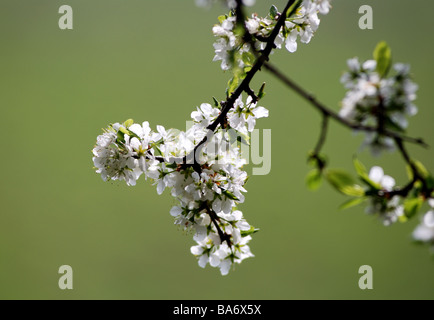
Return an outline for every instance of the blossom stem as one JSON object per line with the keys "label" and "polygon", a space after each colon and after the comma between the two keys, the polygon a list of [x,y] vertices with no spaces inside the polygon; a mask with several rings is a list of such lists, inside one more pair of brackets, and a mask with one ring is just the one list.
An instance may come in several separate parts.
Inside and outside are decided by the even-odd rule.
{"label": "blossom stem", "polygon": [[227,234],[222,231],[218,223],[219,218],[215,211],[210,207],[208,203],[204,203],[204,208],[207,212],[211,220],[215,227],[220,238],[221,243],[226,242],[228,245],[230,249],[231,247],[230,235]]}
{"label": "blossom stem", "polygon": [[321,132],[316,146],[313,152],[310,157],[317,160],[320,171],[321,170],[327,165],[320,155],[322,149],[324,145],[325,144],[329,126],[329,115],[325,113],[322,114],[323,119],[321,128]]}

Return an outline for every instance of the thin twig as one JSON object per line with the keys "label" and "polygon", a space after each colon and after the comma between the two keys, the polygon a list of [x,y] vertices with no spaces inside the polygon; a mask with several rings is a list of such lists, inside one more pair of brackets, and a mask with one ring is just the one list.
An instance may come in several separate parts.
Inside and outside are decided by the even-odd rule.
{"label": "thin twig", "polygon": [[[378,127],[368,126],[363,125],[351,122],[341,117],[335,112],[317,100],[313,95],[308,92],[271,64],[267,61],[264,65],[265,68],[273,74],[280,80],[302,97],[306,100],[310,102],[310,104],[324,114],[328,116],[346,127],[357,131],[372,132],[378,132]],[[427,148],[428,146],[423,139],[410,137],[388,130],[383,130],[382,135],[390,137],[394,139],[399,139],[403,141],[419,145],[423,147]]]}
{"label": "thin twig", "polygon": [[208,203],[204,203],[204,208],[207,212],[211,220],[215,227],[220,238],[221,243],[225,242],[225,240],[230,249],[232,245],[232,244],[230,240],[230,235],[222,231],[218,223],[220,219],[215,211],[210,207]]}

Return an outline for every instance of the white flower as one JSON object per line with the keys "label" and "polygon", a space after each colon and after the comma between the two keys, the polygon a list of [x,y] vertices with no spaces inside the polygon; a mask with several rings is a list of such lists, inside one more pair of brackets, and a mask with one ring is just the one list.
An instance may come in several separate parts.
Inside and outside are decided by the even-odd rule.
{"label": "white flower", "polygon": [[205,104],[200,104],[202,105],[196,109],[198,110],[191,113],[191,117],[195,123],[205,128],[209,126],[218,116],[220,113],[220,109],[216,108],[213,108],[210,104],[204,103]]}
{"label": "white flower", "polygon": [[123,180],[130,186],[134,186],[137,180],[142,173],[138,166],[137,160],[132,157],[133,155],[129,149],[125,147],[125,142],[120,142],[123,147],[118,147],[118,135],[123,136],[128,140],[129,137],[117,130],[121,128],[126,129],[119,124],[114,124],[101,135],[97,139],[97,143],[93,150],[93,161],[97,173],[99,173],[104,181],[113,180]]}
{"label": "white flower", "polygon": [[[309,43],[319,27],[320,21],[318,17],[318,13],[325,15],[329,12],[330,8],[329,0],[304,0],[297,12],[285,21],[285,25],[280,31],[275,40],[276,47],[280,49],[284,43],[286,49],[290,52],[296,52],[298,45],[297,41],[299,38],[302,43]],[[213,32],[217,39],[214,44],[215,54],[213,61],[221,61],[221,68],[226,71],[232,68],[243,68],[245,64],[243,53],[252,51],[250,45],[246,44],[240,35],[233,32],[236,24],[236,17],[230,16],[219,24],[213,27]],[[258,39],[255,44],[257,50],[263,50],[267,43],[262,39],[270,36],[276,25],[280,15],[261,18],[254,14],[245,21],[246,30],[252,35]],[[253,5],[255,1],[249,0],[244,0],[242,4],[249,5]],[[233,8],[237,3],[233,0],[228,0],[229,7]]]}
{"label": "white flower", "polygon": [[[402,204],[399,196],[393,196],[391,199],[385,198],[381,195],[376,196],[372,196],[369,205],[366,209],[366,213],[371,214],[377,214],[383,222],[384,226],[388,226],[398,221],[399,218],[404,215],[404,208]],[[395,179],[389,176],[384,174],[384,170],[380,167],[376,166],[370,169],[369,175],[369,179],[380,186],[382,190],[381,192],[391,192],[395,186]]]}
{"label": "white flower", "polygon": [[[236,143],[232,143],[229,133],[221,128],[214,134],[209,136],[207,142],[202,146],[199,161],[200,170],[181,161],[186,156],[192,153],[197,143],[207,136],[208,126],[218,118],[221,110],[208,104],[202,104],[191,114],[194,124],[187,132],[170,130],[158,125],[156,133],[151,129],[148,122],[144,122],[140,125],[129,120],[124,125],[117,123],[113,125],[97,138],[97,144],[93,150],[95,167],[104,180],[125,180],[128,185],[135,185],[137,179],[144,173],[145,177],[151,179],[160,195],[168,188],[178,203],[170,209],[170,214],[174,219],[174,224],[187,231],[193,230],[193,240],[198,244],[190,249],[198,258],[199,267],[205,267],[208,263],[211,267],[220,268],[221,274],[226,275],[234,263],[239,263],[252,255],[247,243],[252,238],[242,236],[252,228],[237,208],[244,200],[245,186],[248,176],[241,168],[246,164]],[[268,110],[253,103],[252,98],[248,98],[245,106],[241,97],[235,102],[240,116],[231,113],[232,121],[236,122],[237,129],[247,132],[253,130],[257,119],[268,116]]]}
{"label": "white flower", "polygon": [[374,166],[376,167],[372,167],[369,174],[369,178],[374,182],[380,185],[384,190],[388,191],[392,191],[395,185],[395,179],[389,176],[384,174],[384,170],[380,167],[378,166]]}
{"label": "white flower", "polygon": [[428,202],[431,208],[424,216],[420,225],[414,230],[413,234],[413,238],[417,241],[425,242],[430,243],[434,245],[434,199],[429,199]]}
{"label": "white flower", "polygon": [[252,132],[255,127],[257,119],[262,118],[268,117],[269,111],[263,107],[257,105],[257,103],[254,103],[251,97],[249,96],[246,101],[245,106],[240,96],[234,104],[234,106],[228,113],[228,117],[230,126],[234,129],[242,133]]}
{"label": "white flower", "polygon": [[[416,98],[417,85],[412,82],[410,77],[408,65],[396,64],[393,67],[396,73],[388,78],[381,78],[376,69],[377,61],[371,60],[360,63],[356,57],[347,61],[348,66],[350,71],[346,73],[341,77],[341,81],[344,86],[348,90],[341,104],[342,105],[339,115],[343,118],[357,124],[366,125],[375,127],[382,123],[383,129],[391,131],[404,130],[408,127],[409,122],[407,117],[414,116],[417,112],[417,108],[413,103]],[[365,132],[366,136],[363,146],[369,146],[373,154],[377,155],[384,151],[394,151],[396,147],[393,139],[380,134],[377,132]]]}

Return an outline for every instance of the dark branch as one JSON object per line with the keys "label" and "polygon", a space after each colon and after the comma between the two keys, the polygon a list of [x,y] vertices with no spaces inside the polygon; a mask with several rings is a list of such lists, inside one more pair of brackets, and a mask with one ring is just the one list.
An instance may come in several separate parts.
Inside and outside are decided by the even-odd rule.
{"label": "dark branch", "polygon": [[[310,102],[310,104],[324,114],[328,116],[346,127],[357,131],[374,132],[378,132],[378,127],[361,125],[362,124],[353,123],[341,117],[335,112],[317,100],[313,95],[309,93],[304,89],[268,62],[264,63],[264,67],[294,91],[306,100]],[[414,138],[402,135],[398,133],[392,131],[386,130],[382,130],[381,134],[389,137],[395,139],[399,139],[403,141],[420,145],[426,148],[429,146],[420,138]]]}
{"label": "dark branch", "polygon": [[[292,5],[297,1],[295,0],[289,0],[282,14],[277,22],[275,27],[270,35],[267,39],[266,47],[261,53],[250,71],[246,73],[246,75],[242,82],[234,92],[230,94],[225,103],[222,111],[214,122],[209,125],[207,129],[211,132],[214,132],[226,118],[228,113],[233,107],[236,100],[241,96],[243,92],[249,93],[250,88],[250,84],[257,72],[261,70],[261,69],[268,60],[271,53],[274,48],[274,42],[278,35],[286,20],[287,14]],[[197,144],[192,153],[184,158],[184,161],[193,164],[196,159],[196,154],[203,144],[207,142],[208,137],[205,137],[202,141]],[[238,11],[242,12],[242,3],[236,7],[238,7]]]}
{"label": "dark branch", "polygon": [[320,155],[322,149],[325,143],[328,131],[329,117],[327,114],[323,113],[323,118],[320,135],[316,146],[314,150],[310,156],[310,159],[315,159],[317,162],[318,168],[319,170],[323,170],[326,165],[325,161]]}
{"label": "dark branch", "polygon": [[210,217],[211,220],[215,227],[220,238],[221,243],[225,242],[225,240],[230,249],[232,245],[232,244],[230,240],[230,235],[222,231],[218,223],[220,219],[214,210],[210,207],[208,203],[204,203],[204,208],[207,212]]}

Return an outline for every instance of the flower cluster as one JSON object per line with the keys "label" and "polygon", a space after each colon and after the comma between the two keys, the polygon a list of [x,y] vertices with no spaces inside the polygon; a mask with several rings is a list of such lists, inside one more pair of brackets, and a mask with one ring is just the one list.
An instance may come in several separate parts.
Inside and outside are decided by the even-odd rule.
{"label": "flower cluster", "polygon": [[[297,41],[304,43],[309,43],[320,25],[319,13],[324,15],[328,13],[330,9],[330,0],[303,0],[299,5],[298,9],[286,19],[285,24],[281,29],[275,41],[276,47],[280,49],[284,43],[286,49],[290,52],[295,52],[298,46]],[[221,69],[226,70],[234,68],[243,68],[251,62],[252,57],[251,46],[245,42],[242,31],[236,29],[236,17],[230,15],[219,17],[220,23],[213,28],[213,32],[217,39],[214,44],[215,54],[214,61],[221,61]],[[263,50],[267,43],[267,39],[275,28],[277,22],[281,15],[273,5],[267,17],[262,18],[255,14],[250,18],[245,21],[246,30],[253,36],[255,42],[256,50]]]}
{"label": "flower cluster", "polygon": [[432,198],[427,201],[428,202],[431,208],[424,216],[420,225],[415,229],[413,233],[413,237],[415,240],[433,245],[433,249],[434,247],[434,199]]}
{"label": "flower cluster", "polygon": [[391,197],[387,197],[386,194],[392,192],[395,186],[395,179],[389,176],[384,174],[384,170],[379,165],[371,168],[369,175],[369,182],[377,189],[370,199],[370,203],[366,209],[366,213],[371,214],[377,214],[383,222],[386,227],[398,221],[400,217],[404,216],[404,207],[401,203],[400,197],[396,195]]}
{"label": "flower cluster", "polygon": [[[199,258],[199,266],[204,267],[208,262],[213,267],[219,267],[223,275],[228,273],[232,265],[252,256],[248,243],[256,230],[247,223],[237,206],[244,202],[245,184],[248,178],[247,173],[241,169],[246,162],[241,156],[239,148],[227,131],[220,129],[213,134],[206,128],[215,121],[221,112],[219,106],[214,107],[208,104],[203,104],[191,114],[194,125],[186,131],[167,130],[159,125],[156,131],[151,130],[148,121],[140,125],[129,120],[122,124],[117,123],[112,125],[97,138],[97,143],[93,151],[93,161],[97,171],[104,180],[125,180],[128,185],[135,185],[138,178],[142,175],[152,180],[156,186],[158,194],[162,194],[166,188],[170,190],[171,194],[179,203],[169,211],[178,226],[187,230],[193,230],[196,244],[190,251]],[[262,107],[258,107],[249,97],[244,105],[241,96],[235,103],[236,108],[228,114],[228,123],[236,130],[244,133],[252,131],[258,118],[268,116],[268,111]],[[197,149],[198,143],[206,139],[202,148]],[[192,154],[195,159],[189,159]]]}
{"label": "flower cluster", "polygon": [[256,119],[268,117],[269,113],[268,110],[261,106],[257,106],[257,102],[254,102],[252,98],[249,96],[246,101],[245,106],[241,98],[239,98],[235,101],[234,106],[228,113],[228,118],[230,126],[237,131],[243,134],[248,134],[248,132],[252,132],[254,130],[256,123]]}
{"label": "flower cluster", "polygon": [[378,127],[378,132],[367,133],[364,144],[371,147],[372,153],[377,154],[383,150],[388,150],[393,151],[395,148],[394,140],[389,137],[382,135],[381,131],[388,130],[398,132],[403,132],[408,126],[408,121],[407,117],[414,116],[417,112],[417,108],[413,103],[416,98],[416,93],[418,86],[411,80],[410,73],[410,66],[402,64],[395,64],[392,68],[396,71],[391,77],[387,78],[379,74],[377,67],[377,61],[371,59],[361,64],[357,58],[348,60],[348,66],[350,70],[342,76],[341,81],[348,91],[342,102],[342,107],[340,111],[341,117],[359,124],[366,125],[370,125]]}

